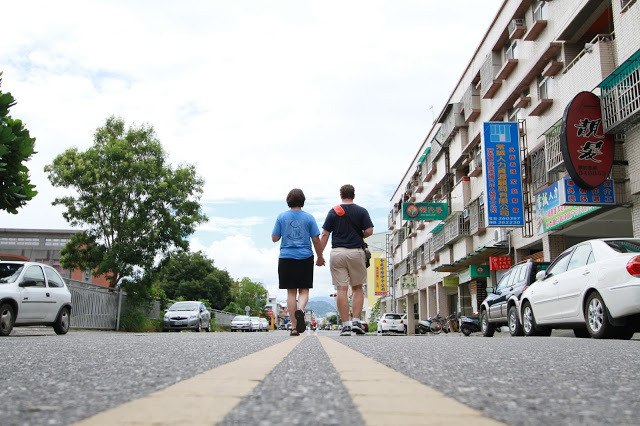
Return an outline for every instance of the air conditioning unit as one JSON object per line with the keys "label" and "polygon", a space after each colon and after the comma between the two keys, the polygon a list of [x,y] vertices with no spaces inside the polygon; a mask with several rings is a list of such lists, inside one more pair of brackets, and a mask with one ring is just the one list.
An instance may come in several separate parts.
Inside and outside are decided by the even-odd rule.
{"label": "air conditioning unit", "polygon": [[493,245],[503,245],[507,243],[508,235],[507,236],[507,231],[503,228],[499,228],[494,230],[494,236],[495,244]]}

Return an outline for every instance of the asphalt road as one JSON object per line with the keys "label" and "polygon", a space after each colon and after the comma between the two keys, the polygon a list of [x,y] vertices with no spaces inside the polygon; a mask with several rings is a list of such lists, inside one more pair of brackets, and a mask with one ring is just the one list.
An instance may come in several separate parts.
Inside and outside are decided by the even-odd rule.
{"label": "asphalt road", "polygon": [[[553,337],[513,338],[502,332],[492,339],[477,335],[369,336],[339,337],[337,332],[306,333],[294,349],[280,360],[271,372],[225,416],[222,425],[268,425],[278,419],[287,424],[323,425],[367,424],[317,337],[329,338],[479,411],[486,417],[514,425],[565,424],[572,425],[597,424],[636,425],[640,414],[640,376],[639,341],[577,339],[566,333],[554,333]],[[165,333],[133,334],[109,332],[71,331],[66,336],[57,336],[48,328],[16,328],[10,337],[0,338],[0,424],[5,425],[67,425],[147,395],[292,338],[284,331],[264,333]],[[390,393],[403,384],[390,382],[383,385]],[[411,411],[417,402],[408,398],[403,409]]]}

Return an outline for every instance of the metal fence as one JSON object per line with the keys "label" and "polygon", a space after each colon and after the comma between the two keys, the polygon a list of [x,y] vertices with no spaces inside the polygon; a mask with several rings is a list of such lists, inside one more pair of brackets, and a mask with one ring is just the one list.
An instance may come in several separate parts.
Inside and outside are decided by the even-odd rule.
{"label": "metal fence", "polygon": [[[119,321],[121,313],[127,306],[127,294],[119,288],[109,288],[74,280],[67,280],[67,285],[71,293],[72,307],[70,322],[70,328],[115,330],[119,329]],[[212,319],[215,315],[215,321],[217,325],[229,325],[236,314],[217,310],[211,309]],[[159,319],[161,311],[159,302],[156,302],[152,308],[146,314],[149,319]]]}

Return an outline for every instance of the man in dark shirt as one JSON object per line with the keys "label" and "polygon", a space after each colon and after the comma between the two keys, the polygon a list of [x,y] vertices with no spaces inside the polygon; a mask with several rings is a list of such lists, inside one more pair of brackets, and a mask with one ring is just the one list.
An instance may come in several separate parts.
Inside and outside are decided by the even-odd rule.
{"label": "man in dark shirt", "polygon": [[[341,335],[350,336],[352,331],[358,334],[365,334],[360,322],[360,318],[364,302],[363,286],[367,281],[366,260],[364,250],[364,239],[373,234],[373,224],[367,210],[353,203],[355,192],[353,185],[343,185],[340,189],[341,204],[336,206],[330,210],[326,217],[320,239],[322,252],[326,246],[330,235],[332,235],[332,248],[330,258],[330,267],[333,284],[337,290],[337,306],[343,325]],[[351,285],[353,322],[349,319],[349,308],[348,291]]]}

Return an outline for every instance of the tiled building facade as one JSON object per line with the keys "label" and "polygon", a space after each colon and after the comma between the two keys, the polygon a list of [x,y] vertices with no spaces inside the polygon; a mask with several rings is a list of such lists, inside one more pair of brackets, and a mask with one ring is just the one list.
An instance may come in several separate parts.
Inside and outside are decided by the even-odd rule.
{"label": "tiled building facade", "polygon": [[[503,271],[488,271],[489,257],[508,256],[515,263],[527,258],[550,261],[571,245],[590,238],[640,236],[640,29],[640,7],[635,0],[581,0],[569,1],[505,0],[435,122],[422,143],[393,195],[388,227],[393,234],[390,294],[382,299],[383,311],[416,312],[423,318],[453,313],[476,314],[482,301]],[[591,92],[601,98],[603,131],[615,135],[615,160],[609,177],[613,180],[616,205],[576,211],[575,217],[548,228],[542,225],[542,210],[536,205],[548,188],[568,175],[560,147],[560,133],[565,107],[582,91]],[[485,172],[483,168],[483,126],[484,122],[518,122],[525,226],[514,228],[487,227],[485,215]],[[403,220],[402,205],[416,202],[447,203],[449,214],[443,221]],[[405,276],[417,277],[417,287],[402,286]]]}

